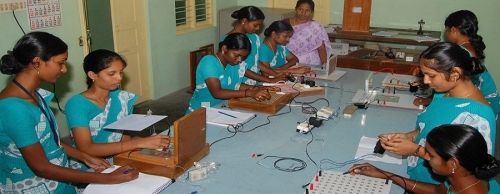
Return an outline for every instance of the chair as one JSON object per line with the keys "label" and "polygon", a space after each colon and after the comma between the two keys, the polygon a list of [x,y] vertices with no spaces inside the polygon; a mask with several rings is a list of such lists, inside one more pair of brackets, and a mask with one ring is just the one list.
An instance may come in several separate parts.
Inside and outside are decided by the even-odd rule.
{"label": "chair", "polygon": [[214,45],[212,44],[208,44],[210,45],[203,46],[198,49],[199,50],[191,51],[189,55],[190,67],[190,90],[187,92],[189,93],[193,93],[195,89],[196,83],[196,69],[199,62],[205,55],[214,54]]}

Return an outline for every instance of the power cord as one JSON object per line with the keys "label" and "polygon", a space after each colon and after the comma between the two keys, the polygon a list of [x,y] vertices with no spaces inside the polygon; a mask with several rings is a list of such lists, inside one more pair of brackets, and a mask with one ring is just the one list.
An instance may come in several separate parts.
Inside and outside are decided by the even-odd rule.
{"label": "power cord", "polygon": [[12,14],[16,22],[23,34],[24,36],[26,34],[24,30],[20,24],[15,14],[14,10],[12,10]]}
{"label": "power cord", "polygon": [[[307,167],[307,163],[306,162],[302,160],[297,158],[287,157],[277,156],[273,155],[269,155],[262,158],[261,160],[257,161],[257,163],[258,165],[263,166],[269,168],[260,162],[268,158],[277,158],[276,162],[275,160],[273,166],[273,167],[278,170],[286,172],[296,172],[304,169]],[[293,162],[299,165],[289,165],[289,167],[283,167],[279,165],[282,162],[286,162],[284,161],[289,161]]]}

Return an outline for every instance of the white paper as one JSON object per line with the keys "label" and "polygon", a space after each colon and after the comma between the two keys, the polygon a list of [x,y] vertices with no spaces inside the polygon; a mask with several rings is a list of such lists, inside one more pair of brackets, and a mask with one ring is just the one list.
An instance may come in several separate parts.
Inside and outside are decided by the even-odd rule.
{"label": "white paper", "polygon": [[207,124],[217,125],[222,126],[234,125],[235,126],[238,124],[242,124],[257,116],[253,113],[246,113],[235,111],[222,109],[207,107],[206,110],[206,116]]}
{"label": "white paper", "polygon": [[105,128],[110,129],[121,130],[136,131],[140,131],[152,125],[165,118],[166,118],[166,116],[160,115],[150,115],[136,114],[132,114],[125,117],[106,126],[105,127]]}
{"label": "white paper", "polygon": [[[140,172],[138,178],[129,182],[118,184],[91,184],[87,186],[83,193],[84,194],[114,193],[125,194],[146,194],[159,193],[169,185],[171,184],[172,180],[166,177],[152,175],[141,173]],[[115,170],[120,167],[115,165],[103,171],[102,173],[109,173]]]}
{"label": "white paper", "polygon": [[[355,158],[358,158],[365,155],[372,154],[375,146],[378,140],[377,138],[372,138],[364,136],[362,136],[360,140],[359,146],[355,156]],[[381,158],[379,154],[375,156],[368,157],[364,157],[364,160],[377,161],[387,163],[397,164],[401,165],[402,163],[402,156],[393,154],[388,152],[385,152]]]}

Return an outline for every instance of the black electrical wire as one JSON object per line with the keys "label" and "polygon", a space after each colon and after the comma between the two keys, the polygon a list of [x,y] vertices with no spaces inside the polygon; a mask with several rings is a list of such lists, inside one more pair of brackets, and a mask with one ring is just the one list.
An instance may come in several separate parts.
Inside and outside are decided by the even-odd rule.
{"label": "black electrical wire", "polygon": [[319,171],[319,167],[317,163],[313,160],[311,156],[309,155],[308,150],[309,145],[314,141],[314,137],[312,129],[309,133],[311,134],[311,140],[307,143],[305,153],[306,151],[306,154],[310,161],[312,161],[315,166],[317,170],[318,171]]}
{"label": "black electrical wire", "polygon": [[24,35],[26,34],[24,30],[20,24],[15,14],[14,10],[12,10],[12,14],[17,24]]}
{"label": "black electrical wire", "polygon": [[56,84],[54,83],[52,84],[53,88],[54,98],[55,98],[58,108],[64,115],[65,113],[65,111],[61,108],[59,98],[57,97],[56,88]]}

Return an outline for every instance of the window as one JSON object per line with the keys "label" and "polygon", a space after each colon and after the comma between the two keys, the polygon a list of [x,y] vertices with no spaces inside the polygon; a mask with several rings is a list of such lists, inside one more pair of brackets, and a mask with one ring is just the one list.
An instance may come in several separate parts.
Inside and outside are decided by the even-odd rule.
{"label": "window", "polygon": [[177,33],[184,33],[212,26],[212,0],[175,0],[175,7],[176,29]]}

